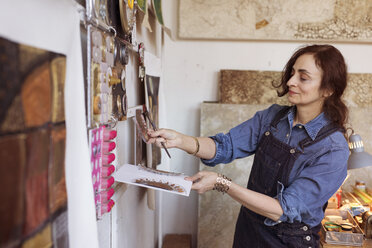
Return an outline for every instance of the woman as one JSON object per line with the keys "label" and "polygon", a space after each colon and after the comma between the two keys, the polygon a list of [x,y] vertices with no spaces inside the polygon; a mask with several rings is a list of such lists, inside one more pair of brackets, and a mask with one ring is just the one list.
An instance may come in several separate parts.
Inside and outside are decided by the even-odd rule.
{"label": "woman", "polygon": [[331,45],[312,45],[301,48],[295,52],[285,66],[281,82],[277,87],[279,96],[287,95],[289,102],[294,106],[285,106],[273,105],[267,109],[256,113],[254,117],[233,128],[226,134],[220,133],[212,137],[191,137],[172,130],[163,129],[150,133],[150,142],[159,145],[163,141],[168,148],[176,147],[201,158],[204,164],[211,166],[221,163],[228,163],[235,159],[255,154],[254,161],[247,188],[241,187],[222,175],[212,172],[202,171],[186,179],[193,181],[192,189],[202,193],[214,189],[225,192],[242,205],[236,226],[233,247],[318,247],[320,223],[324,216],[324,209],[328,200],[341,185],[347,174],[347,163],[349,151],[345,135],[345,127],[348,111],[341,98],[347,84],[347,73],[343,55]]}

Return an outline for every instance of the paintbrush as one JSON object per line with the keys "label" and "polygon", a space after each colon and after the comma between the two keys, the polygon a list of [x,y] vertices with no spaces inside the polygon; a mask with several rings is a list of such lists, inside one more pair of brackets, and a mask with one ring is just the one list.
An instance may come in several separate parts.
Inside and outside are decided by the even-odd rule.
{"label": "paintbrush", "polygon": [[[157,132],[157,128],[155,124],[150,117],[149,112],[148,113],[147,109],[145,105],[143,105],[143,115],[146,116],[144,117],[148,119],[151,125],[155,132],[156,130]],[[167,154],[170,159],[171,157],[166,147],[165,146],[164,142],[161,142],[162,147],[163,147]]]}

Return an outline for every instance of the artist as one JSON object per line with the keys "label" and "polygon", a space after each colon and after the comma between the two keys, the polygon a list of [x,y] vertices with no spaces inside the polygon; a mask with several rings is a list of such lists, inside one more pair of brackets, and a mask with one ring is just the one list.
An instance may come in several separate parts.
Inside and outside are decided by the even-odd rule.
{"label": "artist", "polygon": [[324,209],[328,200],[338,189],[346,177],[349,151],[346,139],[345,123],[348,116],[348,109],[341,98],[347,85],[347,70],[343,55],[332,45],[312,45],[298,49],[286,64],[280,84],[275,86],[280,97],[286,95],[292,106],[273,105],[267,109],[257,112],[254,117],[233,128],[226,134],[220,133],[212,137],[191,137],[169,129],[161,129],[155,132],[150,130],[150,143],[156,143],[160,148],[163,141],[168,148],[179,148],[202,159],[203,164],[211,166],[221,163],[228,163],[234,160],[255,154],[253,166],[250,175],[247,188],[238,185],[223,175],[208,171],[202,171],[186,179],[194,181],[192,188],[200,194],[213,189],[226,193],[242,205],[236,225],[233,247],[296,247],[319,247],[319,237],[320,223],[324,216]]}

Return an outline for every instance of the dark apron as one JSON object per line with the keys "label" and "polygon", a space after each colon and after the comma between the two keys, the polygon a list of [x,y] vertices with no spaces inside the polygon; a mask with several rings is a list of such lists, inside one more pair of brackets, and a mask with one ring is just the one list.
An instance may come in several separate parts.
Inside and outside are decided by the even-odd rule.
{"label": "dark apron", "polygon": [[[242,206],[237,220],[233,248],[251,247],[256,248],[266,247],[281,248],[300,248],[319,247],[319,232],[321,225],[311,228],[307,224],[300,222],[289,223],[283,222],[273,226],[268,226],[264,224],[265,217],[255,213]],[[270,129],[264,133],[257,147],[253,164],[247,188],[254,191],[273,197],[277,195],[277,181],[281,182],[286,187],[288,187],[289,176],[296,159],[303,151],[290,146],[276,139],[271,133],[271,128],[275,128],[282,117],[287,114],[289,107],[280,110],[270,125]],[[332,125],[327,125],[320,130],[315,140],[313,140],[309,137],[303,140],[299,143],[301,149],[311,145],[319,141],[330,134],[338,130],[338,128]]]}

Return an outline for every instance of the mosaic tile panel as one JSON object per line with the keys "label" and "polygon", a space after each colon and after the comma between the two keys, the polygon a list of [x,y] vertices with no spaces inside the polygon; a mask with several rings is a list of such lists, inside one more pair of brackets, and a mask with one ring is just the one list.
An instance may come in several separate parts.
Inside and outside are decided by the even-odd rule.
{"label": "mosaic tile panel", "polygon": [[346,88],[345,95],[345,102],[346,100],[348,106],[353,107],[367,107],[372,106],[372,74],[350,73],[348,75],[348,87]]}
{"label": "mosaic tile panel", "polygon": [[[223,103],[246,104],[265,104],[269,103],[288,104],[286,96],[279,98],[277,96],[276,89],[272,86],[272,82],[279,83],[281,76],[281,72],[271,71],[231,70],[221,70],[221,77],[219,90],[220,94],[220,102]],[[372,74],[353,73],[349,73],[348,82],[348,86],[345,92],[345,100],[350,107],[365,107],[372,106]]]}
{"label": "mosaic tile panel", "polygon": [[311,1],[301,0],[280,0],[276,1],[262,0],[250,0],[246,1],[236,0],[227,1],[217,0],[206,1],[194,0],[182,0],[179,4],[179,37],[189,39],[241,39],[264,40],[304,40],[345,41],[372,42],[372,0],[315,0]]}
{"label": "mosaic tile panel", "polygon": [[272,85],[273,81],[276,84],[280,82],[281,72],[271,71],[260,71],[238,70],[221,70],[220,75],[220,83],[219,87],[220,101],[222,103],[245,104],[262,104],[275,103],[283,105],[287,105],[288,103],[286,97],[279,98],[275,89]]}

